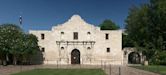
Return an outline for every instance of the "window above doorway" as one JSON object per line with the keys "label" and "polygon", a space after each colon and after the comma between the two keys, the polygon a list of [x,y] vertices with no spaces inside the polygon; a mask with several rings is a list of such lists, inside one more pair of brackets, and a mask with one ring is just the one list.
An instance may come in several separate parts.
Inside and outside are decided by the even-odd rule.
{"label": "window above doorway", "polygon": [[73,38],[74,40],[78,40],[78,32],[73,32]]}

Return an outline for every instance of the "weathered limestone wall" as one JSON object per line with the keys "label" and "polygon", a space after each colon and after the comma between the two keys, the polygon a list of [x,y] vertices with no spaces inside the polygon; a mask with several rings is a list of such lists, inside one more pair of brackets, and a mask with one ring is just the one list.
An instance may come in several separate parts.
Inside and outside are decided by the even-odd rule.
{"label": "weathered limestone wall", "polygon": [[[121,65],[123,64],[123,60],[122,41],[122,31],[120,30],[100,30],[100,28],[90,24],[86,23],[80,16],[76,15],[74,15],[68,21],[63,24],[58,25],[53,27],[51,31],[39,30],[30,30],[30,33],[35,35],[37,36],[39,41],[39,45],[42,49],[43,46],[45,48],[45,52],[43,52],[43,57],[45,58],[44,63],[45,64],[71,64],[71,53],[73,49],[78,49],[80,52],[80,59],[81,63],[80,64],[103,64],[110,64]],[[89,41],[93,41],[95,42],[94,44],[88,43],[66,43],[67,41],[71,41],[78,42],[83,41],[87,42]],[[78,32],[78,40],[73,40],[73,32]],[[41,39],[41,35],[42,33],[45,34],[45,39],[43,40]],[[109,34],[109,38],[107,41],[105,38],[105,34]],[[60,41],[65,43],[58,44],[57,41]],[[106,49],[109,48],[110,48],[110,52],[108,53]],[[65,48],[62,51],[61,47]],[[65,34],[61,34],[62,31]],[[87,33],[90,32],[90,34]],[[89,47],[90,49],[87,48]]]}

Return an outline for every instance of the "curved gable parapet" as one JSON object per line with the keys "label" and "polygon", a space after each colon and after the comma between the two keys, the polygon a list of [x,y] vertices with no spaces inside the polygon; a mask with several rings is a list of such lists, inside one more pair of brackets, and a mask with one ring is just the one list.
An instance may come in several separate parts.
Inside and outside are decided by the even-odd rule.
{"label": "curved gable parapet", "polygon": [[86,22],[87,21],[83,21],[85,20],[83,19],[78,15],[73,15],[68,21],[62,24],[57,24],[59,25],[55,26],[52,27],[52,31],[57,30],[65,29],[72,30],[81,30],[79,29],[84,30],[91,29],[100,30],[100,27],[95,26]]}

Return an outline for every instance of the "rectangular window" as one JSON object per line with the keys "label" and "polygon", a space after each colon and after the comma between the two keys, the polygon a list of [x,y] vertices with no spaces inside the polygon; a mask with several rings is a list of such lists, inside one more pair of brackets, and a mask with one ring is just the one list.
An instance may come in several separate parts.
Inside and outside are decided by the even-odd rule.
{"label": "rectangular window", "polygon": [[109,38],[109,34],[107,32],[105,35],[105,39],[108,40]]}
{"label": "rectangular window", "polygon": [[44,34],[41,34],[41,39],[44,40],[45,36]]}
{"label": "rectangular window", "polygon": [[107,53],[111,52],[110,51],[110,48],[107,48]]}
{"label": "rectangular window", "polygon": [[40,49],[42,50],[40,51],[45,52],[45,48],[44,47]]}
{"label": "rectangular window", "polygon": [[74,32],[73,35],[73,39],[76,40],[78,39],[78,32]]}

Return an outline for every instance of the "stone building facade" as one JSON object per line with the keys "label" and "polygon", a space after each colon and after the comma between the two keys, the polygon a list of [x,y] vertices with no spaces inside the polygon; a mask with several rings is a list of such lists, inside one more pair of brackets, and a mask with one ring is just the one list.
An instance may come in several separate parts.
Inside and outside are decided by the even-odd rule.
{"label": "stone building facade", "polygon": [[57,25],[52,27],[52,30],[49,31],[45,30],[31,30],[28,32],[37,36],[39,41],[38,43],[42,52],[43,52],[43,56],[44,60],[43,59],[44,64],[84,64],[95,65],[106,64],[123,65],[123,59],[122,40],[122,31],[120,30],[100,30],[100,27],[90,24],[86,22],[78,15],[73,15],[68,21],[62,24]]}

